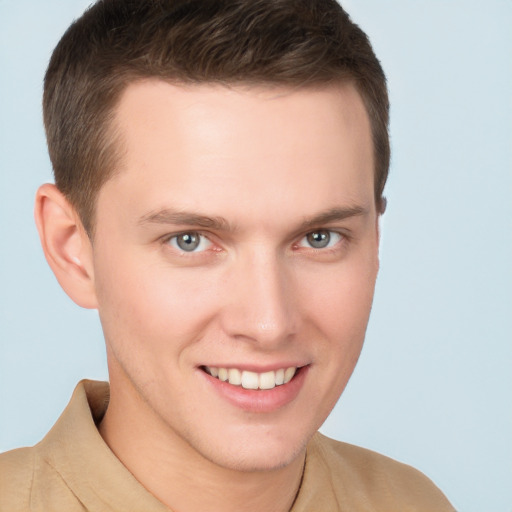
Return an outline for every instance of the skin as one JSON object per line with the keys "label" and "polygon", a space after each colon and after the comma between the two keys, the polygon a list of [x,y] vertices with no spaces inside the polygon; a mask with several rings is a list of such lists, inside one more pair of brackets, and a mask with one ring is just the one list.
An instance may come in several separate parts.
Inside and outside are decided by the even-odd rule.
{"label": "skin", "polygon": [[[368,117],[358,93],[351,84],[294,90],[268,87],[177,86],[154,80],[129,85],[116,111],[116,125],[125,149],[118,173],[102,187],[97,201],[95,238],[90,243],[74,210],[51,184],[40,188],[36,204],[36,218],[47,258],[65,291],[82,307],[98,308],[106,340],[112,399],[99,431],[109,446],[141,483],[161,501],[176,510],[265,510],[286,511],[291,507],[300,482],[307,443],[335,405],[354,369],[364,340],[378,268],[378,216],[374,202],[372,144]],[[258,370],[291,366],[304,367],[298,392],[283,405],[258,412],[258,399],[250,395],[254,407],[248,411],[228,400],[201,368],[205,365]],[[196,252],[182,251],[176,243],[180,233],[196,233],[202,241]],[[312,248],[307,235],[315,231],[331,237],[326,248]]]}

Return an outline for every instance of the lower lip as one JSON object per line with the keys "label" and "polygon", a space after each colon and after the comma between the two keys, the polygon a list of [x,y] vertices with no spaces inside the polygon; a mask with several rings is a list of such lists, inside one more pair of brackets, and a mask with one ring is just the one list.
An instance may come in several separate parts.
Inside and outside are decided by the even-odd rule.
{"label": "lower lip", "polygon": [[280,385],[268,390],[250,390],[242,387],[229,384],[211,376],[199,368],[198,372],[201,372],[207,381],[215,390],[223,398],[236,407],[247,412],[266,413],[272,412],[277,410],[293,401],[299,393],[304,383],[304,382],[310,366],[306,366],[299,369],[292,380],[286,384]]}

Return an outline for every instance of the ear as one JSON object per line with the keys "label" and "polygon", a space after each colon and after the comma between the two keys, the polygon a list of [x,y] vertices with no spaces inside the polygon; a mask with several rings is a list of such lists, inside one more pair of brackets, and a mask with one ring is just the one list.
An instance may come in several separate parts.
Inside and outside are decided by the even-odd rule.
{"label": "ear", "polygon": [[377,243],[377,259],[378,271],[380,268],[380,256],[382,241],[382,218],[387,206],[387,202],[386,198],[382,197],[376,217],[375,223],[375,227]]}
{"label": "ear", "polygon": [[380,246],[381,234],[381,229],[382,217],[385,212],[387,208],[387,198],[383,196],[381,196],[377,206],[378,210],[377,211],[377,218],[376,225],[378,241]]}
{"label": "ear", "polygon": [[97,307],[97,303],[94,284],[93,255],[92,245],[75,209],[71,205],[54,184],[45,184],[40,187],[36,194],[34,215],[42,246],[46,259],[62,288],[74,302],[83,307],[93,309]]}

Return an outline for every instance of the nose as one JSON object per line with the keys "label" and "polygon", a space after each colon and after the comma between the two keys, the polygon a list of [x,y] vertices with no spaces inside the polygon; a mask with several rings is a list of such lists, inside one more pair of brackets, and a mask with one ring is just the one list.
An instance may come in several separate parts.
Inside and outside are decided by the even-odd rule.
{"label": "nose", "polygon": [[227,299],[223,310],[222,319],[224,330],[230,337],[247,340],[258,344],[260,348],[267,350],[275,349],[288,342],[296,332],[298,324],[298,316],[293,289],[293,277],[285,262],[272,252],[272,251],[253,251],[250,256],[240,257],[230,270],[225,289]]}

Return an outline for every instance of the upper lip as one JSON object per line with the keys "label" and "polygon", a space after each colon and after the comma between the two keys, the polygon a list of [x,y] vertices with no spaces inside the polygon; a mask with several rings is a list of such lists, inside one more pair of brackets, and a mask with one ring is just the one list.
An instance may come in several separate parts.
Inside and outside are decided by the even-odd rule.
{"label": "upper lip", "polygon": [[244,363],[240,364],[238,363],[234,363],[206,364],[200,365],[200,368],[209,367],[219,368],[234,369],[238,369],[242,371],[249,371],[257,373],[264,373],[270,371],[276,371],[280,369],[285,369],[291,367],[300,368],[304,366],[308,366],[309,363],[305,363],[291,362],[287,361],[287,362],[267,364],[265,365],[257,365]]}

